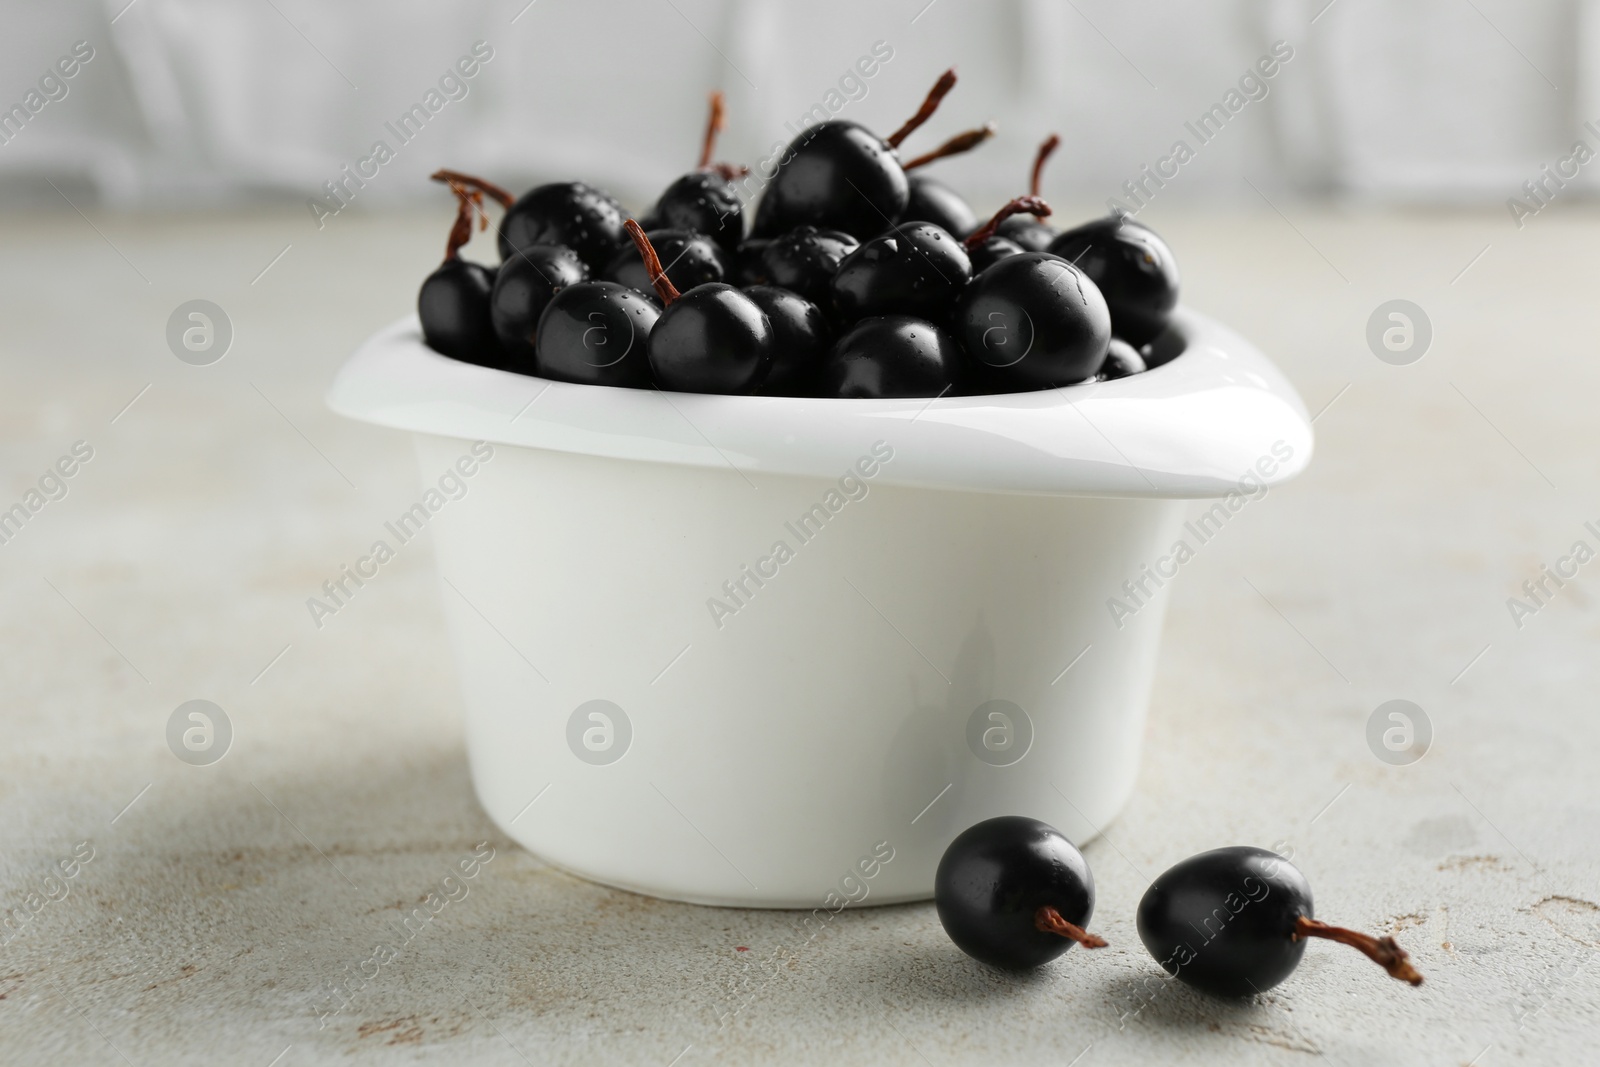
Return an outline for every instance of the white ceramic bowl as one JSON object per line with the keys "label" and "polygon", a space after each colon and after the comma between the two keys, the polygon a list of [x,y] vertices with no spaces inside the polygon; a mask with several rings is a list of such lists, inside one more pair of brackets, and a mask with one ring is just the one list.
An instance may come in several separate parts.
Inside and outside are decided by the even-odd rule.
{"label": "white ceramic bowl", "polygon": [[[413,432],[426,493],[394,537],[431,530],[465,702],[472,777],[484,809],[507,834],[546,860],[595,881],[672,899],[721,905],[828,908],[929,898],[940,852],[958,831],[986,817],[1016,812],[1048,820],[1082,844],[1117,814],[1133,786],[1176,541],[1195,547],[1248,501],[1303,470],[1312,453],[1312,430],[1300,397],[1263,355],[1223,326],[1181,309],[1175,322],[1188,347],[1176,360],[1133,378],[1041,392],[914,401],[763,398],[638,391],[555,382],[454,362],[424,347],[414,318],[380,331],[345,364],[328,403],[346,416]],[[1220,497],[1203,526],[1184,526],[1185,499]]]}

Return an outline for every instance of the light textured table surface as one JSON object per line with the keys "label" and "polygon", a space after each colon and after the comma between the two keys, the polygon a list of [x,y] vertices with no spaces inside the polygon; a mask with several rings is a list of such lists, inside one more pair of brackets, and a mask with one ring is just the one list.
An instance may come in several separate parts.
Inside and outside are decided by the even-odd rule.
{"label": "light textured table surface", "polygon": [[[0,907],[25,915],[0,949],[0,1062],[292,1065],[329,1062],[943,1064],[1592,1064],[1600,1014],[1600,788],[1596,784],[1600,617],[1590,565],[1517,629],[1505,601],[1600,523],[1596,269],[1600,216],[1551,209],[1519,233],[1504,214],[1349,215],[1285,206],[1286,217],[1175,214],[1153,218],[1180,254],[1189,303],[1239,328],[1285,367],[1318,416],[1318,451],[1308,476],[1249,507],[1187,565],[1173,594],[1139,786],[1125,813],[1085,850],[1099,881],[1094,927],[1114,944],[1018,979],[981,969],[948,943],[929,904],[845,911],[820,941],[804,945],[793,913],[699,909],[612,892],[553,871],[497,834],[473,800],[461,741],[460,706],[427,551],[406,551],[320,632],[309,625],[304,599],[415,492],[411,450],[403,435],[337,420],[320,403],[333,370],[364,335],[405,311],[444,243],[441,219],[342,217],[320,234],[297,212],[251,218],[7,217],[1,230],[0,508],[9,506],[79,439],[95,454],[11,542],[1,545]],[[1419,990],[1391,981],[1352,951],[1316,943],[1290,981],[1252,1002],[1219,1003],[1176,984],[1143,993],[1158,968],[1138,944],[1132,913],[1149,878],[1187,854],[1227,843],[1286,844],[1315,887],[1319,917],[1399,937],[1429,979]],[[403,944],[399,918],[486,839],[495,858],[322,1028],[328,990],[382,943]],[[208,368],[179,363],[163,340],[168,313],[193,297],[224,306],[237,333],[227,358]],[[1372,309],[1397,296],[1418,302],[1435,327],[1431,350],[1410,367],[1380,363],[1363,336]],[[168,715],[195,697],[222,705],[236,731],[228,756],[210,767],[185,766],[166,746]],[[1367,717],[1393,697],[1421,705],[1435,737],[1421,762],[1392,767],[1368,750]],[[63,859],[76,877],[46,882]]]}

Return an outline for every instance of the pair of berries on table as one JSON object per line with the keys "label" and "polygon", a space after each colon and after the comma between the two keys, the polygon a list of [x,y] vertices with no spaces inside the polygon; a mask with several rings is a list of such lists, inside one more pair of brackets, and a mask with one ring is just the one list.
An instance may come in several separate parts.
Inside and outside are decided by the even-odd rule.
{"label": "pair of berries on table", "polygon": [[[923,166],[981,145],[995,132],[990,123],[960,134],[902,164],[899,146],[932,116],[957,79],[950,70],[939,79],[915,115],[886,139],[854,122],[830,120],[806,129],[788,146],[760,197],[746,238],[743,168],[711,161],[725,117],[720,94],[714,94],[698,166],[669,185],[651,209],[635,222],[610,195],[581,182],[544,184],[515,199],[491,183],[450,170],[435,174],[461,198],[445,261],[425,283],[418,303],[426,342],[454,358],[570,382],[694,391],[830,397],[923,397],[1042,389],[1138,374],[1182,349],[1167,327],[1179,290],[1171,251],[1152,231],[1129,218],[1115,217],[1059,233],[1043,221],[1051,211],[1038,194],[1042,170],[1060,138],[1047,139],[1034,160],[1029,195],[1010,202],[983,226],[959,193],[921,173]],[[486,196],[505,208],[498,235],[503,263],[498,270],[465,262],[457,254]]]}
{"label": "pair of berries on table", "polygon": [[[1204,992],[1227,997],[1250,996],[1279,984],[1299,966],[1308,938],[1322,938],[1353,946],[1384,967],[1391,976],[1417,986],[1423,980],[1393,937],[1378,938],[1315,921],[1310,886],[1301,871],[1272,851],[1237,845],[1191,856],[1160,875],[1146,891],[1137,909],[1137,930],[1145,948],[1169,974]],[[1008,970],[1033,969],[1063,954],[1075,944],[1098,949],[1108,943],[1085,930],[1095,905],[1094,880],[1085,858],[1063,834],[1043,822],[1017,815],[984,820],[955,837],[935,872],[935,904],[942,925],[958,947],[979,961]]]}

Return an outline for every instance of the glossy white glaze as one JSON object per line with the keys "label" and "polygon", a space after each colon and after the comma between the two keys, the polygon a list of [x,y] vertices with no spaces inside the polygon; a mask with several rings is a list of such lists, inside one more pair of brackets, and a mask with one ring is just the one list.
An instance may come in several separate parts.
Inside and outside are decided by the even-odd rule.
{"label": "glossy white glaze", "polygon": [[[472,778],[485,810],[507,834],[550,862],[595,880],[659,896],[717,905],[828,908],[865,885],[868,904],[927,898],[941,850],[960,829],[998,813],[1034,814],[1083,843],[1117,814],[1133,786],[1168,588],[1149,585],[1134,614],[1117,617],[1107,603],[1172,549],[1187,497],[1236,491],[1245,471],[1268,485],[1300,471],[1311,453],[1311,428],[1298,398],[1260,353],[1199,316],[1183,315],[1191,349],[1171,364],[1129,380],[1035,394],[911,401],[846,401],[681,395],[549,383],[449,361],[424,350],[409,322],[382,332],[342,370],[329,402],[344,414],[414,431],[424,484],[434,484],[481,440],[494,444],[463,496],[430,515],[446,615],[464,690]],[[576,712],[596,700],[622,708],[632,732],[624,754],[607,764],[581,758],[570,733]],[[979,752],[988,742],[991,701],[1020,710],[1033,735],[1021,757],[1003,766]],[[858,865],[877,850],[895,854],[867,880]]]}
{"label": "glossy white glaze", "polygon": [[1271,474],[1269,484],[1298,475],[1312,456],[1312,433],[1304,404],[1272,363],[1239,335],[1200,315],[1180,308],[1175,323],[1189,343],[1184,355],[1162,367],[1125,379],[1036,392],[986,396],[880,400],[743,397],[611,388],[559,382],[460,363],[426,348],[414,317],[395,323],[370,339],[342,368],[328,394],[333,409],[350,417],[396,428],[597,456],[759,472],[827,476],[850,464],[873,439],[894,438],[899,458],[885,477],[894,484],[971,490],[1193,498],[1222,495],[1280,440],[1294,456]]}

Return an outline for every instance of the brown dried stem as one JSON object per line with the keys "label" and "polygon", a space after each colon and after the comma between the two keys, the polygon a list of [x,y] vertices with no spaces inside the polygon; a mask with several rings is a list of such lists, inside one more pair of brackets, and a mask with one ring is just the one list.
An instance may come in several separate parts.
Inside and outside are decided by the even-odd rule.
{"label": "brown dried stem", "polygon": [[1040,196],[1042,171],[1046,162],[1059,145],[1060,139],[1058,135],[1052,133],[1038,148],[1031,172],[1030,187],[1030,196]]}
{"label": "brown dried stem", "polygon": [[1108,943],[1103,939],[1087,932],[1080,927],[1068,921],[1053,906],[1043,905],[1035,912],[1035,925],[1038,930],[1071,939],[1086,948],[1106,947]]}
{"label": "brown dried stem", "polygon": [[449,169],[440,169],[430,176],[432,180],[448,183],[457,183],[468,188],[489,196],[504,208],[509,208],[515,199],[508,191],[484,179]]}
{"label": "brown dried stem", "polygon": [[664,307],[669,305],[681,295],[667,276],[660,262],[659,257],[641,226],[633,218],[625,221],[625,228],[640,253],[653,287],[662,301]]}
{"label": "brown dried stem", "polygon": [[943,98],[956,84],[956,75],[953,67],[943,73],[929,92],[917,112],[885,140],[891,148],[898,148],[903,141],[934,114]]}
{"label": "brown dried stem", "polygon": [[482,193],[467,188],[458,182],[451,180],[448,186],[458,199],[458,213],[448,236],[445,262],[457,259],[459,251],[471,238],[474,209],[480,210]]}
{"label": "brown dried stem", "polygon": [[702,169],[710,169],[717,139],[725,127],[725,107],[724,94],[718,90],[710,93],[710,103],[708,120],[704,135],[698,167]]}
{"label": "brown dried stem", "polygon": [[1296,920],[1293,938],[1297,940],[1309,937],[1319,937],[1354,947],[1384,968],[1390,976],[1416,986],[1422,984],[1424,977],[1410,964],[1408,953],[1390,936],[1378,938],[1360,932],[1326,924],[1300,915]]}
{"label": "brown dried stem", "polygon": [[968,152],[990,139],[996,132],[996,126],[991,122],[979,128],[966,131],[953,137],[938,147],[905,163],[902,169],[909,171],[940,159]]}
{"label": "brown dried stem", "polygon": [[986,223],[966,239],[964,244],[969,251],[976,248],[995,234],[1000,224],[1006,219],[1016,214],[1027,213],[1040,218],[1048,217],[1053,211],[1043,199],[1036,196],[1025,196],[1013,199],[1005,205]]}

